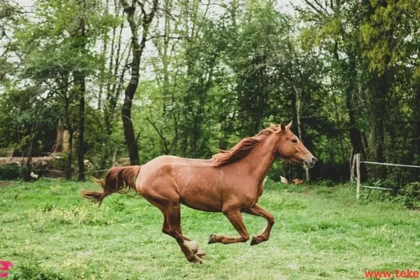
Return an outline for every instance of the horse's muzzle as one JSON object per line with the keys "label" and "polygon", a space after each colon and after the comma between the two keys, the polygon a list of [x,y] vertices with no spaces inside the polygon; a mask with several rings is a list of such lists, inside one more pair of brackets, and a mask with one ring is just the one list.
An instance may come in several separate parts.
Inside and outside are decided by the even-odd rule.
{"label": "horse's muzzle", "polygon": [[310,158],[304,160],[304,165],[308,167],[308,168],[312,168],[314,167],[316,162],[317,162],[317,159],[315,157],[311,156]]}

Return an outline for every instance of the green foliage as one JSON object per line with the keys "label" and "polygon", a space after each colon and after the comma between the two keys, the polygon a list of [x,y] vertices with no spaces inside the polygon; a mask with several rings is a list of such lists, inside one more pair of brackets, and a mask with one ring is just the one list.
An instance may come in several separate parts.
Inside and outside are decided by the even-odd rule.
{"label": "green foliage", "polygon": [[284,168],[284,164],[283,163],[279,161],[274,161],[272,167],[269,172],[268,177],[272,180],[276,182],[279,182],[280,180],[280,176],[285,176]]}
{"label": "green foliage", "polygon": [[32,259],[34,258],[29,258],[26,263],[22,264],[16,269],[11,270],[11,272],[8,277],[10,279],[17,280],[22,279],[45,280],[59,280],[70,279],[69,277],[65,277],[62,273],[58,273],[53,270],[46,270],[40,266],[41,261]]}
{"label": "green foliage", "polygon": [[404,197],[405,199],[405,205],[410,208],[416,209],[420,209],[420,182],[412,182],[400,190],[400,195]]}
{"label": "green foliage", "polygon": [[[29,146],[33,146],[31,149],[38,152],[50,148],[53,144],[55,139],[51,139],[51,130],[54,130],[56,118],[53,105],[41,97],[42,89],[34,86],[20,90],[16,88],[8,90],[9,92],[0,96],[0,108],[5,113],[0,115],[0,146],[5,147],[11,146],[19,151],[26,152]],[[53,138],[55,136],[53,131]]]}
{"label": "green foliage", "polygon": [[316,182],[316,185],[320,186],[331,187],[335,185],[335,183],[331,180],[327,179],[325,180],[321,180]]}
{"label": "green foliage", "polygon": [[[336,101],[338,105],[328,112],[334,112],[336,116],[330,115],[328,127],[335,127],[327,130],[321,128],[323,139],[316,144],[322,161],[337,164],[337,158],[329,156],[331,144],[327,139],[335,134],[342,139],[343,135],[350,134],[350,142],[354,151],[362,152],[363,156],[371,161],[415,164],[418,156],[418,143],[414,144],[418,136],[418,122],[413,120],[418,118],[417,113],[407,111],[419,102],[417,86],[415,62],[417,55],[414,45],[418,43],[412,27],[418,28],[418,1],[342,1],[338,0],[322,3],[308,0],[306,7],[299,11],[300,19],[305,23],[299,37],[303,48],[307,52],[315,50],[324,57],[323,61],[329,68],[328,74],[332,81],[329,90],[333,96],[337,96]],[[396,189],[403,188],[409,181],[418,180],[418,172],[391,168],[373,167],[368,169],[368,177],[375,180],[383,180],[387,178],[394,181]],[[341,149],[339,145],[331,150]],[[341,146],[346,146],[346,142],[342,141]],[[411,148],[407,148],[407,141]],[[345,156],[341,161],[346,161]],[[329,108],[325,105],[321,108]],[[335,118],[336,122],[330,122]]]}
{"label": "green foliage", "polygon": [[[320,161],[320,168],[312,170],[311,178],[319,180],[348,178],[346,166],[352,151],[361,152],[364,159],[397,163],[420,164],[420,112],[418,53],[419,2],[410,0],[388,1],[319,1],[309,0],[297,7],[293,15],[283,13],[276,1],[228,1],[215,10],[213,3],[168,0],[161,2],[145,43],[145,56],[141,59],[140,85],[135,96],[132,114],[142,163],[164,154],[208,159],[220,149],[229,149],[241,139],[252,135],[272,123],[294,121],[293,130]],[[96,169],[104,169],[122,161],[127,155],[122,129],[121,114],[122,95],[129,81],[130,41],[123,31],[128,27],[119,1],[85,1],[41,0],[34,3],[34,15],[29,16],[7,0],[1,4],[0,25],[4,47],[0,49],[0,108],[3,113],[0,117],[0,147],[14,147],[26,152],[32,146],[34,152],[50,152],[55,139],[56,125],[60,119],[73,136],[73,149],[65,168],[75,166],[75,153],[82,150]],[[398,190],[403,191],[409,183],[420,180],[417,172],[388,168],[368,168],[366,176],[374,181],[389,179],[394,181]],[[304,177],[302,169],[275,163],[269,177],[278,181],[279,176]],[[86,77],[85,112],[79,111],[80,93],[74,82],[74,72],[81,72]],[[85,116],[85,143],[78,143],[79,123],[82,112]],[[79,32],[81,20],[86,28],[84,37]],[[139,23],[141,9],[137,9],[135,15]]]}
{"label": "green foliage", "polygon": [[0,166],[0,180],[14,180],[22,177],[22,171],[20,166],[16,165],[12,165],[8,164],[10,165],[4,165]]}
{"label": "green foliage", "polygon": [[408,208],[413,209],[420,209],[420,182],[413,182],[406,185],[402,185],[390,179],[384,180],[378,180],[370,183],[373,187],[388,188],[391,190],[378,190],[374,189],[370,190],[364,190],[361,196],[361,200],[368,203],[376,201],[382,201],[388,203],[395,203]]}

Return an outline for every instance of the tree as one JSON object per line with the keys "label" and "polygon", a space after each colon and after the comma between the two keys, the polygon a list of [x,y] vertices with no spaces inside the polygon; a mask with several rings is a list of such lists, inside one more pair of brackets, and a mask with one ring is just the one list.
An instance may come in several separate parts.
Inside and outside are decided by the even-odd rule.
{"label": "tree", "polygon": [[[131,68],[131,77],[124,94],[124,101],[122,109],[122,119],[124,130],[124,135],[130,159],[131,165],[139,165],[140,161],[138,151],[138,147],[131,116],[131,110],[133,101],[140,79],[140,63],[149,33],[149,29],[158,7],[158,0],[153,0],[149,12],[146,11],[146,2],[141,2],[132,0],[131,5],[126,1],[122,0],[122,4],[124,11],[127,15],[127,20],[129,24],[131,32],[131,49],[132,53]],[[140,13],[138,20],[136,17],[136,8],[140,8]],[[138,25],[140,24],[142,28],[141,33],[141,38],[139,39],[139,34]]]}
{"label": "tree", "polygon": [[[38,22],[27,21],[15,28],[14,33],[15,40],[11,42],[16,54],[21,60],[25,67],[21,67],[19,74],[21,79],[26,79],[29,84],[40,85],[45,92],[41,93],[50,99],[50,104],[57,104],[59,109],[56,122],[58,122],[58,118],[62,118],[66,127],[69,131],[70,137],[70,146],[66,170],[66,177],[71,178],[73,146],[73,136],[76,129],[78,133],[77,146],[79,180],[84,180],[84,156],[86,149],[84,138],[85,134],[86,78],[93,75],[98,61],[96,53],[90,49],[95,45],[97,39],[102,32],[107,32],[109,23],[100,19],[98,15],[88,11],[97,8],[95,1],[85,0],[81,1],[57,1],[44,0],[38,1],[35,12],[37,16]],[[77,101],[78,106],[74,106]],[[54,16],[50,15],[53,11]]]}
{"label": "tree", "polygon": [[[0,134],[4,141],[15,143],[12,147],[21,152],[24,159],[22,162],[23,180],[31,180],[30,174],[33,170],[32,165],[32,158],[34,151],[39,155],[44,145],[48,146],[49,143],[45,143],[47,134],[54,126],[54,112],[53,107],[49,106],[49,100],[41,96],[42,88],[35,86],[29,86],[23,89],[11,88],[8,93],[2,96],[0,106],[2,113],[0,119],[1,128]],[[3,146],[5,143],[0,142]]]}

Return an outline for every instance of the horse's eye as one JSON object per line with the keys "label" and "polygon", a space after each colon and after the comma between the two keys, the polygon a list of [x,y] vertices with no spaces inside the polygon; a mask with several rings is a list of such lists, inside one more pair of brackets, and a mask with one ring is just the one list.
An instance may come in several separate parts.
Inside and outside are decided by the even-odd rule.
{"label": "horse's eye", "polygon": [[298,141],[297,139],[292,139],[292,141],[291,139],[292,143],[296,144]]}

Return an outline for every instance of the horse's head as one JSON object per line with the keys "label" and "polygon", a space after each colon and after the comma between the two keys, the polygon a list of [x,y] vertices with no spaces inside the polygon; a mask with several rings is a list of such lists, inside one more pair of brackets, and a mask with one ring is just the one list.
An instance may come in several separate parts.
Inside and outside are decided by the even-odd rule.
{"label": "horse's head", "polygon": [[295,134],[290,130],[292,123],[292,122],[285,126],[282,122],[279,127],[279,129],[275,132],[279,135],[279,139],[277,147],[276,154],[283,159],[304,166],[311,168],[315,165],[316,159],[303,144]]}

